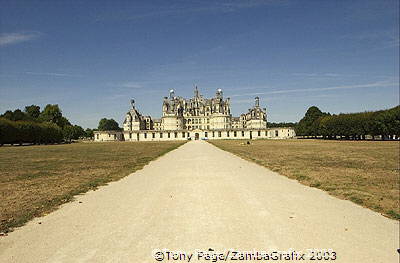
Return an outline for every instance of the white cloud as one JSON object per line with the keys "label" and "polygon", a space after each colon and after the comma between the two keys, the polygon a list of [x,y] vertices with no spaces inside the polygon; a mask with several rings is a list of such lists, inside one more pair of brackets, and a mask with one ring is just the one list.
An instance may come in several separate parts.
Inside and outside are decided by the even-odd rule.
{"label": "white cloud", "polygon": [[366,84],[348,85],[339,86],[325,87],[318,88],[302,89],[294,89],[280,90],[276,90],[265,92],[259,92],[243,94],[239,94],[231,95],[231,97],[248,96],[258,96],[262,95],[279,94],[295,93],[302,92],[315,92],[322,91],[339,90],[354,89],[375,88],[379,88],[392,87],[398,85],[398,81],[385,81],[380,81],[378,82],[370,83]]}
{"label": "white cloud", "polygon": [[332,73],[292,73],[293,76],[310,77],[339,77],[343,76],[342,74]]}
{"label": "white cloud", "polygon": [[0,34],[0,46],[3,46],[15,44],[32,40],[37,38],[40,37],[41,33],[39,32],[21,32],[19,33],[6,33]]}
{"label": "white cloud", "polygon": [[27,72],[25,73],[31,75],[48,76],[65,77],[75,77],[79,75],[74,75],[65,73],[61,73],[47,72]]}
{"label": "white cloud", "polygon": [[141,89],[142,87],[143,86],[139,84],[134,82],[125,82],[127,83],[123,83],[120,85],[119,86],[124,88],[137,89]]}
{"label": "white cloud", "polygon": [[121,12],[101,15],[96,18],[95,21],[112,20],[137,20],[158,17],[165,17],[180,16],[193,15],[205,13],[225,13],[238,11],[244,9],[258,8],[264,6],[280,4],[288,4],[289,1],[285,0],[249,0],[245,1],[241,0],[229,0],[227,1],[216,1],[209,3],[204,3],[200,1],[193,6],[188,7],[184,5],[180,5],[180,6],[168,4],[167,6],[159,6],[153,11],[142,10],[144,11],[138,13],[138,7],[133,10],[124,10]]}

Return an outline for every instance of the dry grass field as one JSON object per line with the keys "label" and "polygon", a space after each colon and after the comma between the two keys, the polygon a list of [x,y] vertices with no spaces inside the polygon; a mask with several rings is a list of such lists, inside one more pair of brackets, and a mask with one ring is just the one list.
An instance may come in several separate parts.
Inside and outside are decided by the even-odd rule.
{"label": "dry grass field", "polygon": [[185,142],[166,142],[160,143],[154,142],[114,142],[112,143],[77,143],[65,145],[7,147],[0,147],[0,232],[6,232],[14,227],[22,225],[33,217],[45,214],[57,208],[60,204],[70,201],[76,195],[98,187],[112,181],[117,180],[141,168],[152,160],[179,146]]}
{"label": "dry grass field", "polygon": [[224,150],[229,151],[245,159],[255,162],[290,178],[295,179],[304,184],[322,189],[339,198],[346,199],[381,213],[391,218],[400,220],[399,198],[400,193],[399,162],[399,142],[379,141],[338,141],[316,140],[257,140],[248,145],[242,141],[234,140],[220,140],[210,142]]}

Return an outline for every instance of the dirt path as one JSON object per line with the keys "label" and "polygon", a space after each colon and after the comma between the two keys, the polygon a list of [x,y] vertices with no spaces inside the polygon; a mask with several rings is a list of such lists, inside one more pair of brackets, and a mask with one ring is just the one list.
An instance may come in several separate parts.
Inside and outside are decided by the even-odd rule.
{"label": "dirt path", "polygon": [[[196,254],[196,249],[204,251],[210,249],[226,254],[229,249],[240,251],[288,251],[293,250],[307,252],[307,248],[332,249],[336,254],[336,262],[398,262],[399,223],[347,201],[339,200],[319,190],[308,187],[223,151],[207,143],[198,141],[188,143],[151,163],[142,170],[98,190],[79,196],[77,200],[42,218],[38,218],[4,237],[0,237],[0,262],[157,262],[151,253],[158,249],[187,252],[179,257],[183,260],[167,260],[169,253],[163,253],[165,262],[187,262],[191,253],[195,253],[189,262],[197,262],[201,252]],[[240,255],[229,251],[229,257]],[[250,262],[246,261],[231,261],[227,262]],[[335,253],[329,253],[332,259]]]}

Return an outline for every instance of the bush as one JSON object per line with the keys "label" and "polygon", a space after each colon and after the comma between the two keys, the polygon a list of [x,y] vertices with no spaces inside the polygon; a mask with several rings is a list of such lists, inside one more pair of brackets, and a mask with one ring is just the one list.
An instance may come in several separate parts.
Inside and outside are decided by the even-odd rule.
{"label": "bush", "polygon": [[12,121],[4,118],[0,118],[0,144],[30,143],[58,143],[62,141],[63,137],[62,130],[56,125],[52,123],[40,123],[29,121]]}

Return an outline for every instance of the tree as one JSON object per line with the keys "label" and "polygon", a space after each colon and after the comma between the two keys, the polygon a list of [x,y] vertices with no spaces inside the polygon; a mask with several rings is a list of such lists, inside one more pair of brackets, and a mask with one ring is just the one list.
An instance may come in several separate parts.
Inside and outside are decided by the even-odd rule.
{"label": "tree", "polygon": [[289,122],[281,122],[277,123],[271,122],[267,122],[267,126],[268,128],[279,127],[296,127],[297,123]]}
{"label": "tree", "polygon": [[85,132],[83,128],[82,127],[78,125],[74,125],[73,127],[74,131],[73,136],[74,134],[73,139],[75,139],[76,140],[80,138],[85,136]]}
{"label": "tree", "polygon": [[73,140],[77,140],[85,135],[85,132],[81,126],[75,125],[67,125],[62,128],[63,133],[63,136],[65,140],[69,141]]}
{"label": "tree", "polygon": [[55,123],[56,124],[61,127],[65,126],[65,121],[66,120],[62,119],[62,113],[58,105],[59,104],[47,104],[43,111],[40,114],[40,118],[42,121]]}
{"label": "tree", "polygon": [[25,109],[25,113],[33,119],[37,119],[39,117],[40,113],[40,106],[34,105],[30,105],[32,106],[26,106]]}
{"label": "tree", "polygon": [[104,118],[99,121],[98,130],[102,131],[113,130],[122,130],[119,127],[118,123],[113,119],[108,119]]}
{"label": "tree", "polygon": [[11,110],[7,110],[3,115],[0,116],[4,118],[6,119],[11,120],[13,119],[13,112]]}
{"label": "tree", "polygon": [[69,141],[71,141],[73,139],[74,135],[74,129],[72,125],[67,125],[63,127],[62,131],[64,140]]}
{"label": "tree", "polygon": [[88,138],[93,138],[94,137],[94,133],[92,129],[88,128],[85,130],[85,137]]}
{"label": "tree", "polygon": [[296,127],[296,133],[297,135],[310,136],[315,136],[319,135],[318,126],[318,122],[317,124],[318,119],[326,115],[328,115],[328,113],[323,113],[318,107],[314,106],[313,106],[309,108],[305,114],[305,116],[301,119]]}
{"label": "tree", "polygon": [[68,119],[63,116],[58,120],[58,121],[57,125],[62,128],[68,125],[72,125],[69,121]]}
{"label": "tree", "polygon": [[14,121],[26,120],[30,120],[30,117],[23,112],[19,109],[17,109],[13,112],[9,110],[4,113],[1,117]]}

